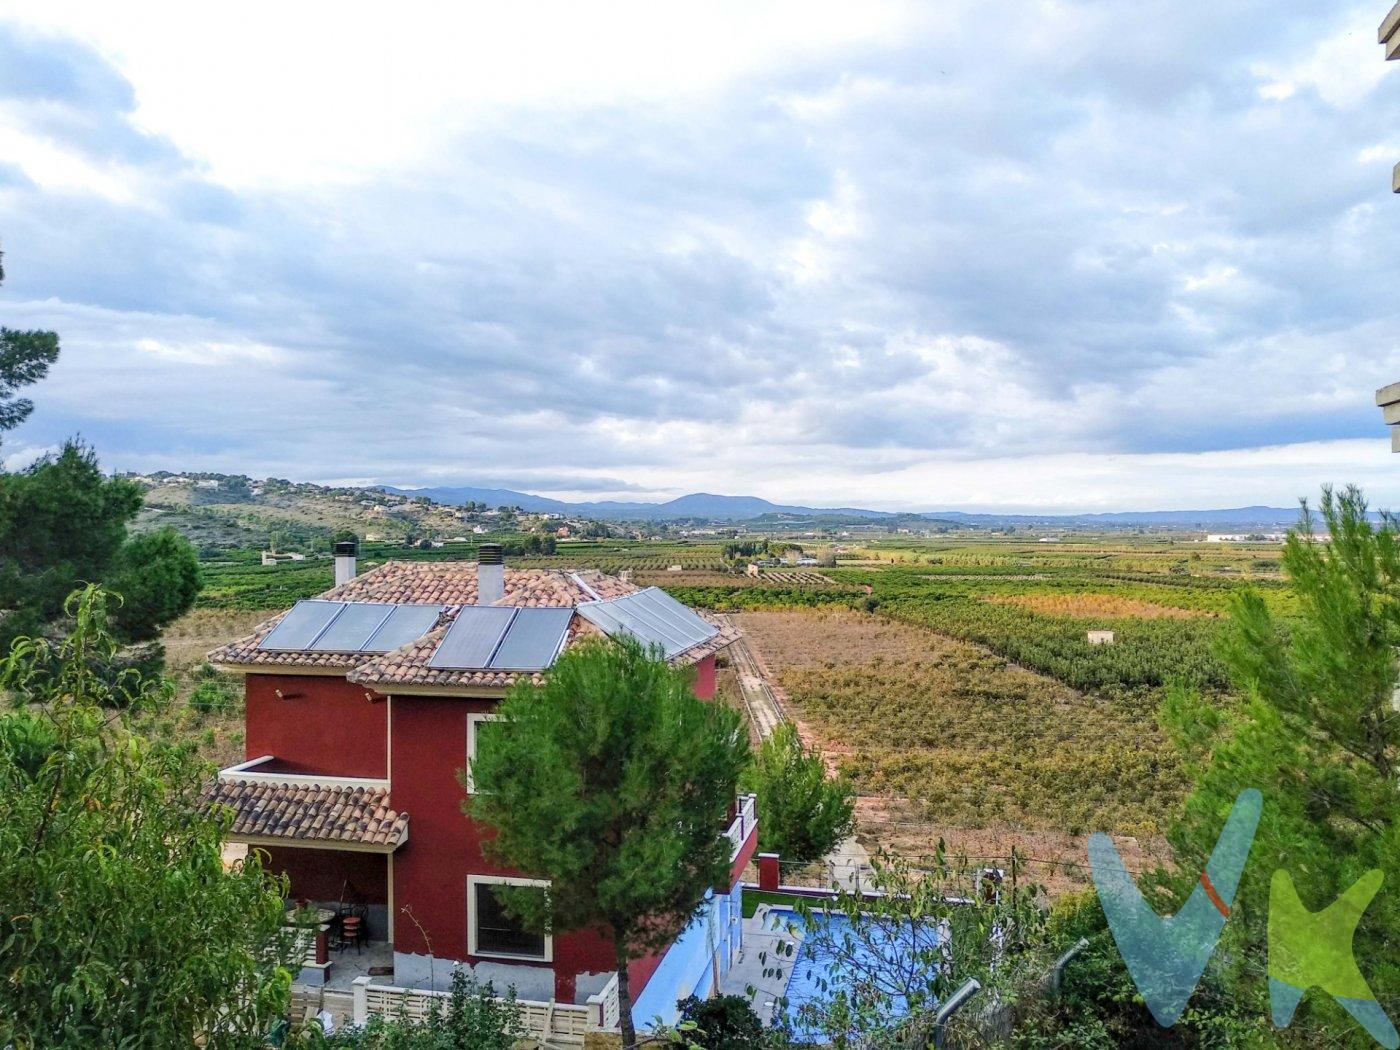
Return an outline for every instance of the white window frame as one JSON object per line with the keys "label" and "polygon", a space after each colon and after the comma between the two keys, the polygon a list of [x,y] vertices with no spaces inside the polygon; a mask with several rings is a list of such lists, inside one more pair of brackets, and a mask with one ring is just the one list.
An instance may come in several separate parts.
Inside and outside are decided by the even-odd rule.
{"label": "white window frame", "polygon": [[533,955],[484,951],[478,950],[477,920],[477,888],[482,885],[502,885],[535,887],[547,890],[551,884],[549,880],[544,880],[514,877],[481,875],[467,875],[467,902],[468,954],[475,957],[546,963],[553,963],[553,935],[548,933],[544,934],[544,950],[542,955]]}
{"label": "white window frame", "polygon": [[468,794],[474,794],[475,790],[471,767],[476,755],[478,739],[477,732],[478,725],[484,722],[496,720],[497,716],[493,713],[486,712],[468,713],[467,719],[466,760],[464,783],[465,789]]}

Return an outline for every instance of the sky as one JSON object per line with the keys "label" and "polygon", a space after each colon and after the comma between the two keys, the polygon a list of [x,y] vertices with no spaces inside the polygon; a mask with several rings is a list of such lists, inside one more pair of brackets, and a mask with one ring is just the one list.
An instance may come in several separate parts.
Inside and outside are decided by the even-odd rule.
{"label": "sky", "polygon": [[761,495],[777,502],[901,509],[1084,511],[1290,505],[1327,483],[1361,483],[1377,506],[1400,505],[1400,468],[1373,400],[1375,388],[1400,379],[1400,199],[1388,191],[1400,148],[1400,86],[1375,39],[1386,3],[1144,0],[552,5],[0,2],[0,325],[58,330],[64,348],[29,421],[0,444],[0,464],[15,470],[74,434],[93,443],[109,470],[206,470],[337,483],[506,486],[571,499],[661,500],[692,491]]}

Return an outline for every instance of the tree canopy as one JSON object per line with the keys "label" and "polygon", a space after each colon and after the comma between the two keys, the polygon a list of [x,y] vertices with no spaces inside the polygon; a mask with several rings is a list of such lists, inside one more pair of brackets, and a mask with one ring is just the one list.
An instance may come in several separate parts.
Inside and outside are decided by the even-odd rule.
{"label": "tree canopy", "polygon": [[749,749],[737,712],[694,697],[690,676],[630,639],[590,641],[564,652],[541,687],[521,683],[503,700],[471,766],[471,815],[497,829],[486,849],[499,861],[550,882],[549,893],[503,892],[504,905],[533,930],[561,932],[591,927],[609,937],[615,946],[624,1047],[634,1043],[627,966],[631,958],[666,947],[697,913],[709,888],[727,883],[732,845],[723,833]]}
{"label": "tree canopy", "polygon": [[[34,406],[31,400],[19,396],[18,391],[44,378],[59,354],[59,342],[56,334],[49,331],[33,330],[23,331],[0,326],[0,433],[14,429],[32,413]],[[3,265],[0,265],[0,285],[4,279]]]}
{"label": "tree canopy", "polygon": [[123,641],[142,641],[154,638],[162,627],[191,607],[199,586],[197,557],[187,541],[170,531],[128,539],[128,527],[143,504],[141,487],[128,480],[103,475],[93,448],[69,441],[56,456],[46,456],[23,471],[0,476],[0,646],[22,635],[37,633],[62,614],[67,595],[85,583],[107,583],[124,601],[112,612],[112,626]]}
{"label": "tree canopy", "polygon": [[[1389,880],[1400,876],[1400,794],[1395,783],[1400,752],[1400,715],[1392,702],[1400,672],[1400,537],[1393,522],[1372,523],[1363,494],[1351,487],[1340,493],[1325,489],[1320,509],[1329,535],[1324,543],[1311,539],[1316,527],[1307,508],[1301,528],[1286,540],[1282,562],[1300,606],[1297,618],[1281,623],[1257,592],[1239,595],[1220,653],[1244,702],[1238,713],[1222,713],[1188,691],[1178,691],[1167,706],[1167,719],[1191,754],[1194,789],[1169,836],[1183,872],[1199,872],[1219,833],[1221,817],[1242,789],[1254,786],[1264,793],[1264,810],[1222,945],[1240,961],[1238,989],[1266,1013],[1268,996],[1265,965],[1272,874],[1286,868],[1307,908],[1316,912],[1333,902],[1365,873],[1379,867]],[[1354,941],[1354,955],[1381,1004],[1393,1017],[1400,1013],[1400,896],[1392,886],[1377,896],[1363,916]],[[1289,1031],[1312,1045],[1370,1041],[1326,994],[1309,995]]]}
{"label": "tree canopy", "polygon": [[0,432],[14,429],[32,413],[34,406],[30,399],[19,396],[18,391],[44,378],[58,357],[60,348],[56,333],[38,330],[21,331],[0,326]]}
{"label": "tree canopy", "polygon": [[744,787],[757,793],[762,819],[759,826],[760,848],[766,852],[776,852],[789,861],[806,862],[822,858],[851,833],[854,827],[854,787],[844,778],[828,778],[823,757],[805,748],[794,724],[782,722],[760,746],[743,778]]}
{"label": "tree canopy", "polygon": [[108,664],[115,646],[105,594],[92,587],[74,596],[69,610],[75,627],[60,643],[20,639],[0,668],[0,686],[12,697],[37,701],[0,714],[0,929],[4,976],[0,983],[0,1045],[19,1047],[168,1046],[255,1047],[284,1010],[296,952],[283,928],[282,882],[264,872],[257,854],[226,868],[220,858],[228,817],[209,810],[200,798],[209,770],[188,748],[144,738],[135,720],[160,714],[169,696],[165,684],[128,672],[114,680],[94,669]]}

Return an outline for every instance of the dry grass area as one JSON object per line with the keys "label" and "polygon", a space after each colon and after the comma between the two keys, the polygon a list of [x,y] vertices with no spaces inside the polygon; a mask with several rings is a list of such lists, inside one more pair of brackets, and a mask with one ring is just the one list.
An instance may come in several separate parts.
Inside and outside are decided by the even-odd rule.
{"label": "dry grass area", "polygon": [[167,667],[171,673],[177,675],[185,674],[203,662],[207,652],[225,643],[252,632],[253,628],[269,618],[276,611],[252,610],[194,609],[168,627],[162,639],[166,649]]}
{"label": "dry grass area", "polygon": [[166,649],[167,673],[177,686],[175,703],[165,722],[171,733],[195,741],[202,757],[221,766],[243,759],[244,727],[241,679],[236,676],[223,677],[231,702],[228,710],[201,712],[190,705],[190,697],[199,681],[199,672],[205,662],[205,654],[213,648],[249,632],[271,614],[266,611],[195,609],[167,628],[162,640]]}
{"label": "dry grass area", "polygon": [[1014,605],[1042,615],[1088,618],[1185,619],[1216,615],[1206,610],[1179,608],[1116,595],[1087,593],[1069,594],[1043,594],[1028,594],[987,596],[984,600],[995,604]]}
{"label": "dry grass area", "polygon": [[983,649],[923,629],[848,609],[744,613],[735,617],[786,693],[786,704],[810,740],[855,781],[862,795],[863,832],[875,844],[910,846],[909,835],[928,852],[941,834],[952,843],[960,838],[983,851],[998,838],[1025,843],[1040,853],[1074,849],[1080,836],[1099,829],[1153,838],[1184,787],[1177,761],[1151,713],[1085,694],[1014,665]]}
{"label": "dry grass area", "polygon": [[[916,863],[933,854],[940,839],[944,842],[949,859],[966,858],[971,862],[1009,869],[1013,847],[1024,861],[1025,879],[1043,885],[1050,896],[1084,889],[1091,883],[1087,862],[1087,834],[1074,835],[1062,831],[1004,827],[972,828],[943,825],[925,818],[921,804],[899,799],[864,797],[857,800],[858,840],[872,855],[882,849]],[[1161,865],[1171,866],[1171,853],[1161,835],[1136,836],[1115,834],[1114,841],[1128,869],[1135,873],[1147,872]]]}

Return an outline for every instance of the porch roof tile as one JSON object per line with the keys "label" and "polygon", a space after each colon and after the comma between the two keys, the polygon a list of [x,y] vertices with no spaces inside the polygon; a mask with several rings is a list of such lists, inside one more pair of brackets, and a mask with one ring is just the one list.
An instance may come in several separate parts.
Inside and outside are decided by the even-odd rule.
{"label": "porch roof tile", "polygon": [[307,778],[275,779],[222,774],[205,795],[211,804],[230,807],[233,811],[232,838],[282,838],[290,841],[323,842],[330,848],[338,844],[354,844],[392,851],[408,839],[408,814],[395,812],[390,806],[387,786],[322,782]]}

